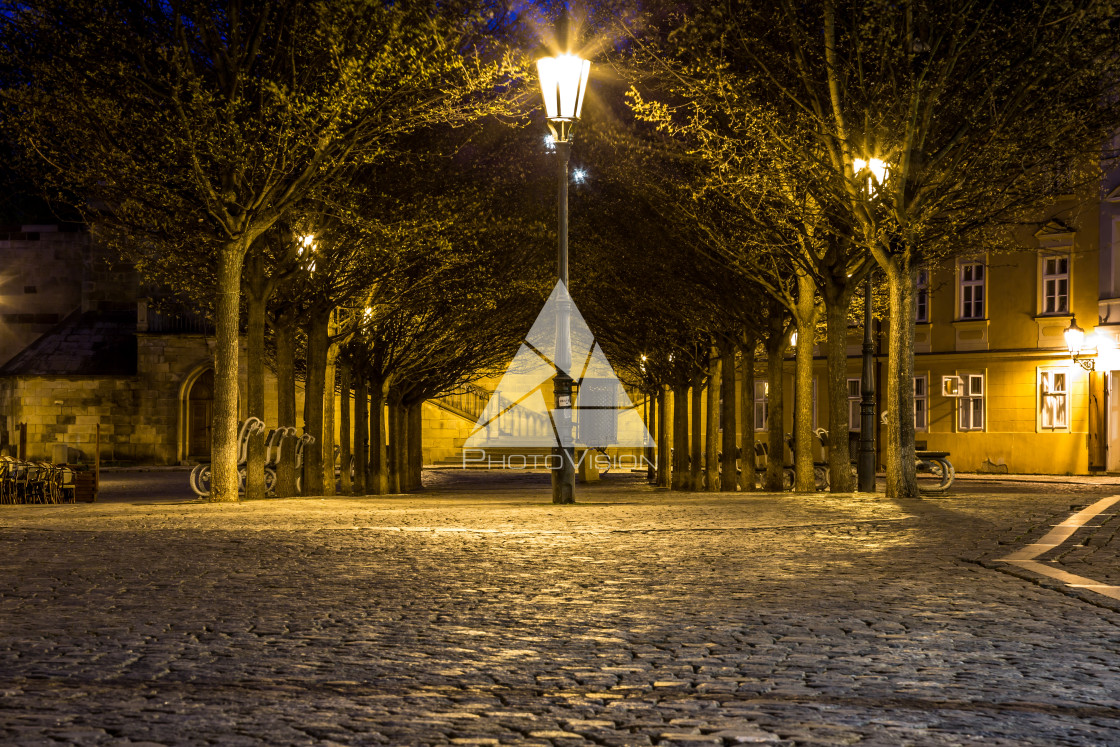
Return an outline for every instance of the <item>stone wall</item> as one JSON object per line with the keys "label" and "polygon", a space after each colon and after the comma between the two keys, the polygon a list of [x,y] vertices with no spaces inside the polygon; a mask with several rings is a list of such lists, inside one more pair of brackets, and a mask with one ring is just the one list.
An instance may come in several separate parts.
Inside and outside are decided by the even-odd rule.
{"label": "stone wall", "polygon": [[0,379],[0,407],[6,415],[5,436],[11,453],[15,453],[19,440],[18,424],[27,423],[27,457],[33,459],[51,459],[56,444],[65,444],[77,450],[75,457],[87,462],[93,460],[96,426],[101,425],[101,460],[163,464],[176,463],[179,459],[179,393],[181,384],[189,374],[208,365],[211,344],[201,336],[141,336],[138,341],[138,363],[136,376],[108,377],[78,376],[14,376]]}
{"label": "stone wall", "polygon": [[423,460],[426,465],[442,462],[458,460],[461,454],[461,447],[474,428],[474,422],[435,404],[430,401],[422,403],[422,442]]}
{"label": "stone wall", "polygon": [[88,232],[60,232],[57,226],[0,226],[0,254],[5,270],[0,279],[0,297],[3,305],[0,311],[0,365],[6,362],[82,305],[82,278],[90,241]]}
{"label": "stone wall", "polygon": [[[186,428],[184,399],[190,382],[211,366],[214,338],[202,335],[137,333],[137,370],[135,376],[11,376],[0,379],[0,411],[5,419],[0,430],[0,447],[15,455],[19,440],[18,424],[27,423],[27,457],[50,461],[58,444],[72,448],[70,461],[93,462],[96,429],[100,425],[101,461],[163,465],[185,463]],[[473,428],[473,423],[429,402],[422,406],[424,463],[429,464],[458,456],[462,443]],[[266,370],[265,424],[274,428],[277,420],[276,377]],[[246,353],[243,345],[240,366],[240,419],[245,417],[247,394]],[[297,426],[303,428],[303,389],[296,382]],[[340,421],[337,397],[335,423]]]}
{"label": "stone wall", "polygon": [[9,453],[16,455],[19,441],[18,423],[27,423],[27,458],[49,460],[56,445],[65,444],[77,450],[70,459],[87,462],[93,461],[96,426],[101,425],[101,451],[103,460],[114,460],[118,452],[133,452],[133,437],[143,435],[137,432],[139,424],[134,416],[138,380],[134,378],[13,377],[0,381],[0,406],[7,420],[6,433]]}
{"label": "stone wall", "polygon": [[75,311],[118,310],[134,306],[138,291],[137,275],[131,267],[92,242],[89,232],[76,227],[52,225],[23,225],[19,226],[0,226],[0,255],[5,271],[0,279],[0,366],[6,362]]}

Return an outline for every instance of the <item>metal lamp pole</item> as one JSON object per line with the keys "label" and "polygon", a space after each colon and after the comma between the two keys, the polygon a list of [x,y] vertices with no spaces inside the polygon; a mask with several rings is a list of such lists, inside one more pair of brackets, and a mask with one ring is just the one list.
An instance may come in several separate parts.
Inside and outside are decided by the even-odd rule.
{"label": "metal lamp pole", "polygon": [[[872,273],[868,272],[865,285],[864,336],[862,348],[861,396],[860,409],[860,442],[857,466],[857,487],[860,492],[874,492],[876,469],[875,434],[875,390],[873,364],[874,346],[872,338],[871,289]],[[853,159],[853,167],[856,177],[867,174],[866,190],[869,198],[875,194],[878,186],[885,182],[889,172],[889,166],[879,158]]]}
{"label": "metal lamp pole", "polygon": [[[571,54],[538,60],[538,69],[548,122],[558,159],[558,278],[567,290],[569,282],[568,261],[568,166],[571,149],[571,131],[580,114],[591,63]],[[566,295],[561,299],[557,317],[554,389],[554,419],[558,441],[553,456],[558,465],[551,465],[553,504],[574,504],[575,476],[575,454],[572,418],[572,395],[573,381],[569,373],[571,362],[570,297]]]}
{"label": "metal lamp pole", "polygon": [[862,358],[859,453],[857,466],[858,488],[859,492],[875,492],[876,461],[874,428],[875,424],[875,386],[873,372],[874,345],[872,340],[871,287],[871,277],[870,272],[865,281],[864,337],[862,348]]}
{"label": "metal lamp pole", "polygon": [[[572,418],[572,395],[573,381],[568,372],[571,366],[570,307],[567,298],[562,298],[560,303],[557,321],[556,372],[554,379],[555,409],[555,423],[560,445],[554,450],[561,463],[551,471],[553,504],[574,504],[575,469],[574,464],[575,455]],[[568,289],[568,168],[571,146],[570,140],[557,140],[555,144],[558,160],[558,279]]]}

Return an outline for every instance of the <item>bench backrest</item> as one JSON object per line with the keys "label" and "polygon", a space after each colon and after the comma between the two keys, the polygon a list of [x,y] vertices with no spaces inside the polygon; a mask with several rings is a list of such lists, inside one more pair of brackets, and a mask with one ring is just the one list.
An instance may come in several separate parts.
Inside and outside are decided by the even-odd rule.
{"label": "bench backrest", "polygon": [[263,421],[255,417],[249,417],[241,425],[238,436],[238,441],[239,455],[238,460],[241,464],[247,461],[247,455],[248,441],[251,436],[261,431],[266,427]]}

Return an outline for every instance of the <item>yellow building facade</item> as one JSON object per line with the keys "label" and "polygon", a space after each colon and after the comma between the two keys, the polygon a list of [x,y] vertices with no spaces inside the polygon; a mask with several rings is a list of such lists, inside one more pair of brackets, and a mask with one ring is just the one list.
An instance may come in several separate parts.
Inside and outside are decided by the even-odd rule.
{"label": "yellow building facade", "polygon": [[[1107,351],[1120,343],[1120,174],[1105,179],[1099,196],[1086,200],[1070,196],[1058,200],[1042,227],[1016,233],[1021,252],[962,254],[950,262],[920,270],[914,356],[915,417],[919,449],[949,452],[957,471],[1062,474],[1120,471],[1120,357]],[[859,431],[860,330],[854,330],[848,351],[849,423],[839,425],[853,432]],[[1071,357],[1064,333],[1074,319],[1086,332],[1085,368]],[[824,398],[824,360],[817,360],[818,422],[829,428]],[[881,354],[876,356],[877,386],[880,402],[885,389],[886,335],[881,331]],[[878,405],[877,445],[881,450],[882,406]],[[1095,340],[1105,340],[1096,353]]]}

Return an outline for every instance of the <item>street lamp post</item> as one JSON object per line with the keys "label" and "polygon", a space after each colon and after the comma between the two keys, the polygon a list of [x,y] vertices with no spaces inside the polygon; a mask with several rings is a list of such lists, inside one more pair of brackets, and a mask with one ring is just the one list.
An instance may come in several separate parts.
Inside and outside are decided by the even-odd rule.
{"label": "street lamp post", "polygon": [[[567,290],[569,284],[567,239],[568,207],[568,164],[571,148],[571,135],[575,122],[579,119],[591,63],[572,54],[540,59],[537,64],[548,124],[558,158],[558,278]],[[554,389],[556,426],[559,443],[554,452],[560,463],[551,470],[553,503],[564,504],[574,503],[575,455],[572,421],[572,395],[573,381],[569,373],[571,366],[570,316],[571,312],[567,295],[561,301],[557,320]]]}
{"label": "street lamp post", "polygon": [[1072,316],[1070,326],[1064,331],[1064,335],[1070,355],[1072,360],[1077,363],[1083,368],[1090,371],[1095,370],[1095,358],[1086,357],[1082,355],[1085,348],[1086,335],[1085,332],[1076,322],[1076,318]]}
{"label": "street lamp post", "polygon": [[1114,339],[1099,328],[1093,332],[1088,334],[1077,324],[1074,316],[1069,326],[1064,332],[1065,339],[1072,361],[1088,371],[1112,371],[1116,364],[1116,347]]}
{"label": "street lamp post", "polygon": [[871,274],[865,280],[864,336],[862,350],[861,394],[860,411],[860,436],[857,469],[858,491],[863,492],[875,492],[876,459],[874,429],[875,425],[875,386],[873,374],[873,364],[874,346],[872,338],[871,289]]}
{"label": "street lamp post", "polygon": [[[876,475],[875,426],[875,402],[876,396],[873,367],[874,345],[872,337],[871,290],[871,272],[865,282],[864,336],[862,350],[859,453],[857,463],[857,487],[860,492],[874,492]],[[885,181],[888,171],[886,164],[880,159],[872,158],[868,160],[854,159],[853,167],[857,176],[868,171],[867,184],[868,196],[873,195],[877,187]]]}

